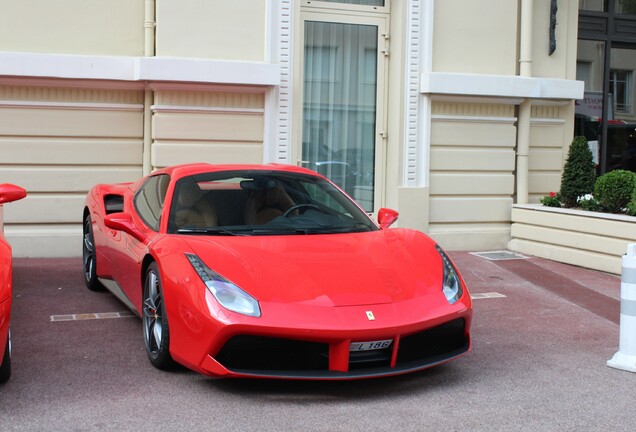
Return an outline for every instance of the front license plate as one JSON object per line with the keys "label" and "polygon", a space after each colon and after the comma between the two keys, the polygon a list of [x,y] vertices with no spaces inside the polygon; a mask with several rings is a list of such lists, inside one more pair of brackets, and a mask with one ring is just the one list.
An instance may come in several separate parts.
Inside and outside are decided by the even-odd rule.
{"label": "front license plate", "polygon": [[350,352],[376,350],[385,349],[391,346],[393,339],[385,340],[362,342],[352,342],[350,345]]}

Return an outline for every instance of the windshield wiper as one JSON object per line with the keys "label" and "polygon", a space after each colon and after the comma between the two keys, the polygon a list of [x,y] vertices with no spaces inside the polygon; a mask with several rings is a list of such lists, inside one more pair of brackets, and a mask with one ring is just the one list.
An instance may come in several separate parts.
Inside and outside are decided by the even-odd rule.
{"label": "windshield wiper", "polygon": [[299,228],[257,228],[255,229],[251,229],[250,232],[255,235],[272,235],[281,234],[285,235],[302,234],[307,234],[307,229]]}
{"label": "windshield wiper", "polygon": [[242,234],[227,229],[221,228],[182,228],[177,231],[178,234],[193,234],[197,235],[206,234],[218,235],[237,236]]}
{"label": "windshield wiper", "polygon": [[353,226],[334,226],[332,227],[324,227],[310,228],[304,229],[305,234],[328,234],[353,233],[366,232],[370,231],[369,226],[359,226],[361,227]]}
{"label": "windshield wiper", "polygon": [[352,226],[330,226],[298,227],[287,227],[255,228],[248,227],[240,228],[233,228],[229,229],[221,227],[199,228],[182,228],[177,230],[177,234],[196,235],[242,236],[257,235],[302,235],[340,233],[344,233],[363,232],[370,231],[369,227],[363,224],[356,224]]}

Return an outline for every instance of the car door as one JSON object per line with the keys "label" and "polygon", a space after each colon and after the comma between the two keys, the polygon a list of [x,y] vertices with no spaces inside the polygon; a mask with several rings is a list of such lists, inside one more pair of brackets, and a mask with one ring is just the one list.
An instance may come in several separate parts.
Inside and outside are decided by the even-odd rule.
{"label": "car door", "polygon": [[158,233],[167,189],[170,179],[168,175],[163,174],[149,177],[125,205],[124,212],[131,215],[131,221],[146,238],[144,241],[122,231],[109,239],[112,253],[113,277],[120,287],[125,297],[121,299],[140,312],[142,301],[142,290],[140,285],[142,278],[140,274],[142,261],[145,254],[147,245]]}

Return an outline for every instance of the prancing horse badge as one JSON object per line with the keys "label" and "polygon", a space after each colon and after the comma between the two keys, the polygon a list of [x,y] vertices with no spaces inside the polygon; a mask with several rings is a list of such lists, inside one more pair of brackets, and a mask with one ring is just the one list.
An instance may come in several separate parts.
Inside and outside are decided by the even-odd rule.
{"label": "prancing horse badge", "polygon": [[372,311],[366,311],[366,313],[368,320],[371,320],[369,321],[375,320],[375,319],[374,315]]}

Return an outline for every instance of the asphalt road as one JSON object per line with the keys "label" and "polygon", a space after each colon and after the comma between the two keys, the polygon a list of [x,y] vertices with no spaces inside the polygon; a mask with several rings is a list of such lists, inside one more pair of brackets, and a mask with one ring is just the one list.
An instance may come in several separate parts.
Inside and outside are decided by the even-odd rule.
{"label": "asphalt road", "polygon": [[[636,374],[608,368],[605,363],[618,350],[620,278],[534,258],[526,260],[491,261],[463,252],[452,254],[476,298],[473,328],[474,351],[463,358],[419,373],[391,378],[344,382],[312,382],[253,380],[214,380],[186,370],[167,373],[154,369],[147,360],[141,336],[141,321],[127,313],[125,307],[108,293],[95,293],[84,289],[80,259],[17,259],[14,264],[14,301],[12,323],[14,344],[13,375],[8,383],[0,387],[0,431],[160,430],[165,431],[578,431],[624,431],[636,428]],[[62,320],[65,315],[122,312],[122,317],[115,318]]]}

